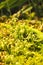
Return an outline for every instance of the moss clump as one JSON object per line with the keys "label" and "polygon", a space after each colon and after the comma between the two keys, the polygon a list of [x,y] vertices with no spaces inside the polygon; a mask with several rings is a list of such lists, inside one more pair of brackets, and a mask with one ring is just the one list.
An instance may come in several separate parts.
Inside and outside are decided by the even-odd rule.
{"label": "moss clump", "polygon": [[34,27],[33,29],[33,27],[28,25],[27,22],[29,22],[29,20],[25,20],[27,21],[23,20],[24,21],[21,20],[23,22],[20,22],[20,19],[18,23],[17,19],[18,20],[17,18],[14,18],[9,21],[1,23],[3,22],[0,22],[0,64],[3,65],[43,65],[43,32],[40,31]]}

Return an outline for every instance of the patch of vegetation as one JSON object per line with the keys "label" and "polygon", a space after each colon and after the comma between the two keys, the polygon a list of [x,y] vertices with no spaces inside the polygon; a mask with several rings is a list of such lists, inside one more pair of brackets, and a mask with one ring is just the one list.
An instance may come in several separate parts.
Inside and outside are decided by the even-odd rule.
{"label": "patch of vegetation", "polygon": [[[42,9],[43,8],[42,5],[43,7],[42,3],[43,1],[41,0],[33,1],[35,0],[28,0],[30,1],[26,0],[18,0],[20,1],[16,0],[3,0],[1,1],[0,2],[0,11],[1,15],[0,20],[0,65],[43,65],[43,16]],[[15,13],[11,12],[14,11],[12,8],[14,7],[15,11],[17,12]],[[6,16],[4,12],[8,12],[6,14],[11,16]],[[17,7],[19,9],[16,11]],[[37,5],[41,4],[40,5],[40,6]],[[10,14],[14,13],[13,14],[13,15]],[[37,17],[38,14],[39,17]],[[20,5],[20,10],[19,8]],[[36,14],[37,11],[37,16]],[[12,9],[12,11],[10,10]],[[35,8],[35,12],[34,10]],[[42,17],[40,17],[41,15]]]}
{"label": "patch of vegetation", "polygon": [[40,31],[34,27],[31,27],[34,25],[30,26],[28,25],[30,24],[32,20],[31,21],[29,20],[18,20],[15,16],[14,18],[14,14],[10,19],[7,20],[9,21],[4,22],[0,22],[0,64],[3,65],[36,65],[37,63],[37,65],[41,64],[39,65],[43,64],[43,32]]}

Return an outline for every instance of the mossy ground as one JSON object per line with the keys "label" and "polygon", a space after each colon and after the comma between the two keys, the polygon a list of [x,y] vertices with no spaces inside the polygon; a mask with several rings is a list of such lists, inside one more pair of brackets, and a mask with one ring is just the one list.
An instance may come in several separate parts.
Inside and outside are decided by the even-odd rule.
{"label": "mossy ground", "polygon": [[42,21],[37,19],[38,20],[34,19],[33,20],[29,19],[25,19],[27,20],[23,19],[19,20],[19,19],[13,16],[8,19],[4,17],[2,18],[4,19],[0,19],[0,65],[43,65],[43,22]]}

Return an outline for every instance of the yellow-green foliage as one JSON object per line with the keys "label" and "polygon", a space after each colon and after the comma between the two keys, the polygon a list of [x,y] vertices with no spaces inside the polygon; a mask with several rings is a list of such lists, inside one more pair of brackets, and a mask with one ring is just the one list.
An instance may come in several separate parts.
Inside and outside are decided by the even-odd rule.
{"label": "yellow-green foliage", "polygon": [[[19,22],[17,21],[18,19],[14,17],[11,19],[12,20],[2,23],[0,21],[0,64],[3,65],[43,65],[43,32],[42,32],[37,29],[31,27],[27,24],[25,20],[23,21],[25,22],[20,22],[20,19]],[[29,21],[28,19],[27,21]]]}

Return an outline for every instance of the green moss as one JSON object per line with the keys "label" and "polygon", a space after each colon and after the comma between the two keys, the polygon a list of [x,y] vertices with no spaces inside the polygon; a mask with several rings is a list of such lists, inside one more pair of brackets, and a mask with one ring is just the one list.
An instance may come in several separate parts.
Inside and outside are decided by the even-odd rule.
{"label": "green moss", "polygon": [[[43,64],[43,32],[39,31],[38,29],[33,28],[33,27],[29,26],[24,19],[23,21],[25,21],[25,22],[22,23],[22,22],[17,22],[15,21],[16,18],[15,18],[7,23],[0,23],[0,62],[1,62],[1,64],[3,64],[3,65],[40,65]],[[20,20],[19,21],[20,21]],[[22,21],[22,20],[21,20]],[[28,21],[28,20],[27,21]],[[13,25],[12,25],[13,24]]]}

